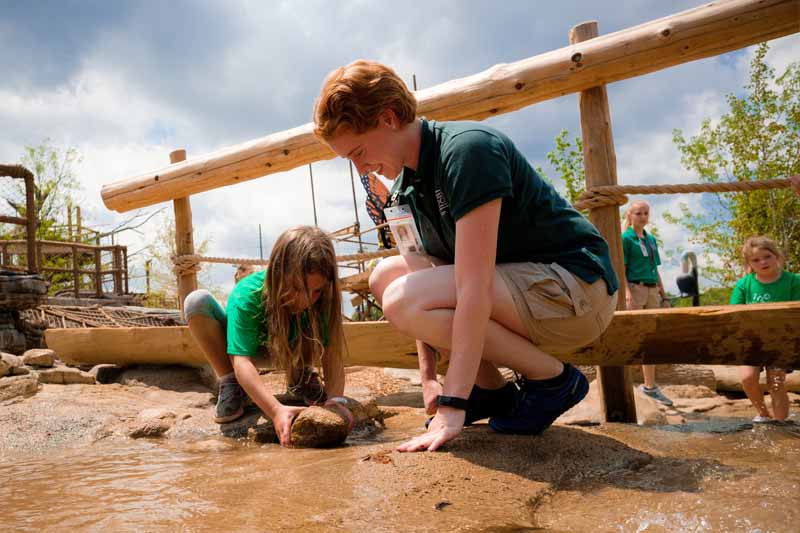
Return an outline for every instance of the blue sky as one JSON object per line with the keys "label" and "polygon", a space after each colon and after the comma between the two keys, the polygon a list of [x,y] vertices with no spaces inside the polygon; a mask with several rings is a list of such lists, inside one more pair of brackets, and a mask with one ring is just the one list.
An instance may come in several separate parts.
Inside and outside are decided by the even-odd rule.
{"label": "blue sky", "polygon": [[[606,34],[700,5],[698,1],[479,1],[258,1],[36,1],[0,0],[0,162],[18,162],[25,145],[36,145],[48,137],[57,145],[77,147],[84,159],[77,172],[83,187],[84,220],[94,227],[108,227],[129,215],[107,211],[99,198],[102,185],[165,165],[171,149],[186,148],[190,157],[307,123],[322,79],[331,69],[363,56],[389,64],[410,84],[414,73],[420,89],[476,73],[496,64],[515,61],[565,46],[571,26],[594,18]],[[695,182],[696,178],[680,168],[680,158],[671,140],[674,127],[692,135],[704,117],[715,118],[725,111],[724,94],[740,91],[746,80],[752,48],[609,85],[609,95],[620,182],[627,184]],[[258,223],[262,225],[266,249],[286,226],[313,222],[307,168],[192,196],[197,241],[211,238],[210,256],[258,257]],[[545,157],[562,127],[579,136],[577,96],[570,95],[489,120],[511,136],[531,161],[554,177]],[[347,162],[335,160],[314,165],[319,224],[330,230],[350,225],[354,219]],[[667,247],[688,246],[679,228],[667,225],[660,215],[682,200],[699,209],[699,197],[650,196],[655,221]],[[796,35],[774,41],[768,59],[779,71],[800,55],[800,39]],[[214,283],[231,286],[233,267],[217,266],[208,268]],[[120,238],[133,250],[140,248],[144,238],[129,231]],[[664,281],[673,289],[677,266],[663,268]]]}

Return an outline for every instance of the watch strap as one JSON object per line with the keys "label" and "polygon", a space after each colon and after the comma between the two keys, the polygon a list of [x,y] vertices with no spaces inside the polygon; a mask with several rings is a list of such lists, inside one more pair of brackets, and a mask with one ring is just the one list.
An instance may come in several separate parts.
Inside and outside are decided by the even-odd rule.
{"label": "watch strap", "polygon": [[437,398],[437,406],[443,406],[450,407],[466,411],[468,409],[469,403],[467,399],[462,398],[453,396],[439,395]]}

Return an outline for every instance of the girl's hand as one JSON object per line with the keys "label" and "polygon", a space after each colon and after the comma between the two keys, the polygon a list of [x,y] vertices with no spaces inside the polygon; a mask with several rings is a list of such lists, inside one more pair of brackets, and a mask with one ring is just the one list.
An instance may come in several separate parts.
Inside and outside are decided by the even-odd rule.
{"label": "girl's hand", "polygon": [[437,397],[442,394],[443,390],[442,385],[435,379],[427,379],[422,382],[422,387],[423,397],[426,413],[430,415],[435,414],[438,406],[437,401]]}
{"label": "girl's hand", "polygon": [[289,406],[282,406],[272,419],[273,424],[279,439],[281,446],[291,446],[291,428],[294,418],[304,409],[303,407]]}
{"label": "girl's hand", "polygon": [[465,411],[448,407],[440,407],[429,426],[427,432],[399,446],[397,450],[401,452],[410,452],[423,450],[432,451],[437,450],[440,446],[458,436],[462,430],[465,418]]}

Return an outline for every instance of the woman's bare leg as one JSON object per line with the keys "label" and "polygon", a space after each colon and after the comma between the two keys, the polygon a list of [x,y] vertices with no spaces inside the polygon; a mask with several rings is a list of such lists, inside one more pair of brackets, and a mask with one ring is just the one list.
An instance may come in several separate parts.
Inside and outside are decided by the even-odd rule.
{"label": "woman's bare leg", "polygon": [[788,417],[789,411],[789,400],[785,382],[786,371],[767,369],[767,382],[772,401],[772,407],[775,420],[783,421]]}

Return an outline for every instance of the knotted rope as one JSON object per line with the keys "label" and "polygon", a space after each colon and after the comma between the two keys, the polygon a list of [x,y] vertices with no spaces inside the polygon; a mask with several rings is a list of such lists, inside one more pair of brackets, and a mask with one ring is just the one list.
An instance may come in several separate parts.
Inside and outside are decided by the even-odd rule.
{"label": "knotted rope", "polygon": [[572,206],[579,210],[615,205],[624,205],[627,201],[627,194],[662,194],[712,192],[746,192],[758,190],[789,188],[790,184],[789,179],[770,179],[757,181],[741,181],[714,183],[662,185],[612,185],[593,187],[580,195],[577,202]]}

